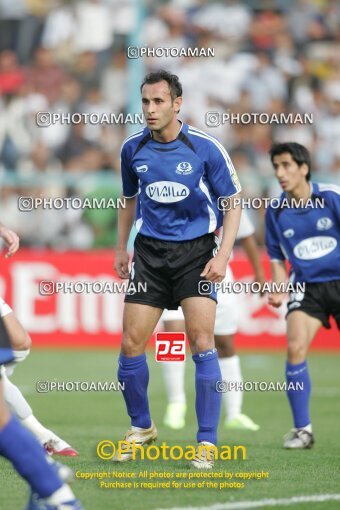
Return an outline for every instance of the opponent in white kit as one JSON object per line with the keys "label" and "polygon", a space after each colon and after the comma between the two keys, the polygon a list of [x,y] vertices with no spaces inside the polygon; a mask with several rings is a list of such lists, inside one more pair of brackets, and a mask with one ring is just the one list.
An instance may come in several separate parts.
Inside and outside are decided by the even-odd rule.
{"label": "opponent in white kit", "polygon": [[[237,332],[240,319],[240,312],[242,308],[242,299],[240,295],[234,293],[224,292],[220,289],[217,295],[218,302],[216,310],[216,318],[214,331],[215,343],[218,353],[222,379],[228,384],[232,382],[237,383],[242,383],[242,376],[239,356],[235,354],[234,345],[234,336]],[[173,429],[180,429],[185,426],[186,400],[184,386],[185,362],[162,362],[162,366],[168,399],[168,404],[163,424]],[[241,412],[243,397],[242,391],[232,389],[222,393],[226,412],[225,428],[230,429],[239,429],[256,431],[260,428],[253,420]],[[237,238],[246,252],[254,271],[255,281],[263,283],[265,278],[256,241],[254,235],[255,230],[245,210],[243,209]],[[183,311],[179,306],[178,310],[164,310],[162,317],[165,331],[185,331]],[[229,264],[224,282],[233,282],[233,274]]]}
{"label": "opponent in white kit", "polygon": [[10,338],[13,349],[14,357],[14,361],[0,366],[2,381],[3,381],[4,395],[6,401],[13,415],[19,419],[23,425],[33,433],[44,447],[47,452],[52,455],[77,456],[77,451],[50,430],[46,428],[36,419],[30,406],[18,388],[8,378],[12,375],[15,368],[18,363],[24,361],[30,351],[31,341],[30,337],[18,320],[9,305],[0,297],[0,316],[2,317],[4,325]]}

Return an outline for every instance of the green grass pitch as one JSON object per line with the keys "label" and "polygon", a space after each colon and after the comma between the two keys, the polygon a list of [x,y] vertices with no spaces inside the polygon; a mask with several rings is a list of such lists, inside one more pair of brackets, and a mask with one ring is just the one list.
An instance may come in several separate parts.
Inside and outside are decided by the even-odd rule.
{"label": "green grass pitch", "polygon": [[[180,507],[198,507],[221,503],[244,501],[255,501],[270,498],[278,499],[319,494],[340,493],[340,415],[339,354],[315,353],[310,354],[309,362],[313,388],[311,408],[316,443],[313,449],[302,451],[285,451],[282,447],[282,436],[291,428],[291,418],[285,394],[281,392],[249,392],[245,394],[243,411],[262,426],[259,432],[226,432],[221,421],[219,432],[220,444],[245,445],[247,449],[247,461],[217,461],[214,471],[242,472],[269,471],[269,479],[247,481],[244,489],[100,489],[98,480],[76,480],[72,488],[87,510],[127,509],[136,510],[150,510]],[[79,458],[67,458],[64,462],[76,470],[84,472],[111,471],[147,471],[189,472],[188,461],[139,461],[121,464],[100,460],[96,455],[96,444],[105,438],[117,443],[129,426],[122,395],[118,392],[63,392],[37,393],[36,384],[38,380],[59,381],[116,381],[118,351],[94,350],[79,351],[71,350],[33,350],[29,358],[16,369],[13,380],[22,390],[37,416],[44,424],[73,445],[80,453]],[[153,351],[149,351],[150,382],[149,389],[150,409],[159,433],[158,444],[165,440],[169,445],[182,445],[195,444],[196,427],[194,409],[194,368],[191,359],[187,361],[186,382],[188,405],[187,425],[183,431],[174,432],[161,425],[166,403],[161,367],[153,359]],[[284,381],[284,353],[240,352],[244,381]],[[11,464],[0,458],[0,510],[23,510],[28,496],[27,484],[12,470]],[[292,504],[288,507],[276,504],[275,508],[331,510],[340,508],[340,501]]]}

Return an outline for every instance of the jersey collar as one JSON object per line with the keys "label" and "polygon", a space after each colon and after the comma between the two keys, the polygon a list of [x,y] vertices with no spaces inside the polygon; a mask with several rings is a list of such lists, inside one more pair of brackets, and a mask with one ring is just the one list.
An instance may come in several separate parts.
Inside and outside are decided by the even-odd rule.
{"label": "jersey collar", "polygon": [[175,139],[170,141],[171,142],[159,142],[153,139],[153,135],[151,130],[148,127],[147,129],[150,135],[152,141],[153,141],[156,143],[164,144],[169,144],[175,142],[178,138],[181,132],[186,130],[183,128],[185,127],[185,123],[179,119],[178,119],[181,124],[180,128]]}

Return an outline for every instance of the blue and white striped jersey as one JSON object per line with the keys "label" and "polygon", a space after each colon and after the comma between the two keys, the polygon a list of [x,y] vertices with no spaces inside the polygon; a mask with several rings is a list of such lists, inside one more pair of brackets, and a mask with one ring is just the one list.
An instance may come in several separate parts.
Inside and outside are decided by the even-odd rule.
{"label": "blue and white striped jersey", "polygon": [[234,167],[227,152],[217,139],[182,122],[182,127],[176,139],[168,143],[160,143],[153,139],[150,130],[146,128],[128,137],[123,144],[121,154],[121,169],[123,185],[123,195],[128,198],[138,196],[135,224],[137,231],[146,236],[168,241],[181,241],[194,239],[214,231],[223,224],[223,212],[218,209],[218,197],[231,197],[242,190]]}
{"label": "blue and white striped jersey", "polygon": [[289,207],[285,193],[281,194],[280,201],[282,206],[277,208],[269,207],[266,213],[266,245],[271,260],[290,261],[292,268],[294,282],[325,282],[340,279],[340,187],[331,184],[311,183],[311,198],[307,207]]}

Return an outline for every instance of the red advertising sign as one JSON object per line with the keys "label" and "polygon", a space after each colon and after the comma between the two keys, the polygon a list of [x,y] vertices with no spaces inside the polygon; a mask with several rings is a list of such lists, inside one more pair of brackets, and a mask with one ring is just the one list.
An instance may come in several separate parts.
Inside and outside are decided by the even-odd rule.
{"label": "red advertising sign", "polygon": [[156,332],[155,358],[157,362],[180,361],[185,361],[185,354],[186,340],[185,333],[181,332]]}
{"label": "red advertising sign", "polygon": [[[31,335],[35,346],[86,347],[108,347],[118,345],[121,338],[122,315],[124,295],[122,283],[113,271],[114,251],[66,252],[20,250],[12,259],[1,259],[0,294],[14,310],[16,314]],[[274,309],[268,305],[266,296],[262,298],[257,294],[246,293],[242,297],[241,321],[236,339],[237,347],[260,349],[264,348],[281,349],[285,347],[285,307]],[[313,348],[330,349],[340,349],[339,333],[334,323],[331,330],[322,329],[313,344]],[[234,274],[235,280],[252,281],[252,272],[249,262],[237,251],[231,264]],[[263,254],[263,265],[269,278],[269,262]],[[158,330],[163,329],[160,323]]]}

